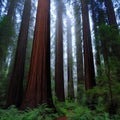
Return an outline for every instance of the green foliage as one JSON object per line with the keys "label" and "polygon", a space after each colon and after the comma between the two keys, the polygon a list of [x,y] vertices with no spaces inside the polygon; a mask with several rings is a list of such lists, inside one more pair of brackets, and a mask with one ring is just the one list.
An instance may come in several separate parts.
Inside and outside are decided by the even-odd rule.
{"label": "green foliage", "polygon": [[79,84],[78,85],[78,91],[77,96],[77,100],[79,104],[86,105],[86,99],[87,101],[85,89],[84,82]]}
{"label": "green foliage", "polygon": [[112,51],[113,48],[117,50],[115,51],[118,52],[119,51],[120,43],[120,35],[118,29],[117,30],[115,26],[106,25],[102,24],[104,25],[100,25],[99,30],[100,38],[102,43],[101,50],[102,52],[107,51],[109,51],[111,54],[113,52],[114,54],[114,51]]}
{"label": "green foliage", "polygon": [[[117,114],[110,116],[105,110],[103,104],[102,105],[103,100],[102,96],[97,99],[99,99],[99,103],[100,104],[96,105],[96,109],[92,110],[88,107],[85,105],[81,105],[76,102],[67,101],[62,103],[58,102],[57,102],[55,106],[57,111],[58,112],[53,112],[55,111],[51,108],[49,108],[44,104],[39,106],[39,107],[32,109],[26,109],[25,111],[21,111],[15,108],[15,106],[12,106],[5,110],[1,109],[0,110],[0,120],[32,120],[55,120],[55,119],[60,117],[61,116],[66,116],[67,118],[67,120],[119,120],[120,118],[120,114],[119,116],[120,110]],[[104,108],[102,108],[103,106]]]}
{"label": "green foliage", "polygon": [[59,101],[56,105],[56,108],[60,116],[66,116],[67,118],[67,120],[118,120],[120,118],[119,114],[117,114],[112,116],[108,115],[110,114],[106,112],[104,108],[105,108],[102,103],[103,102],[103,98],[101,97],[98,98],[100,103],[98,104],[100,105],[96,105],[96,109],[92,110],[88,107],[85,105],[78,104],[77,102],[73,102],[67,101],[64,103],[59,103]]}
{"label": "green foliage", "polygon": [[13,42],[11,38],[12,37],[14,37],[15,33],[13,26],[11,22],[12,21],[8,21],[10,20],[6,17],[3,17],[0,21],[0,54],[1,56],[0,61],[3,57],[5,60],[4,56],[5,58],[8,52],[8,45],[9,47],[12,43],[13,45]]}
{"label": "green foliage", "polygon": [[[97,102],[97,104],[99,104],[99,100],[100,96],[102,98],[100,100],[103,107],[102,106],[101,110],[103,110],[110,113],[111,111],[114,113],[118,112],[120,110],[118,109],[120,106],[119,102],[120,100],[120,90],[118,87],[120,83],[119,82],[120,73],[119,75],[120,67],[119,55],[120,55],[118,51],[119,51],[120,43],[120,35],[118,29],[114,26],[104,25],[100,25],[99,30],[100,38],[101,42],[100,49],[100,55],[102,52],[103,58],[102,60],[101,60],[103,64],[98,67],[99,70],[102,71],[100,76],[97,76],[97,82],[98,86],[94,88],[95,89],[89,91],[88,93],[91,98],[89,99],[98,98],[94,100],[98,101]],[[100,110],[100,105],[99,105],[96,107]]]}
{"label": "green foliage", "polygon": [[40,105],[38,108],[32,109],[28,109],[24,111],[17,110],[15,107],[16,106],[12,106],[6,110],[4,110],[0,109],[0,120],[9,120],[7,119],[12,120],[53,120],[58,117],[58,114],[53,112],[53,109],[49,108],[47,108],[47,106],[43,104],[44,105]]}
{"label": "green foliage", "polygon": [[8,62],[9,62],[11,58],[10,59],[11,53],[11,49],[15,48],[14,47],[13,42],[14,44],[13,37],[15,40],[14,36],[15,38],[15,33],[14,28],[10,20],[5,16],[1,18],[0,21],[0,106],[4,104],[5,102],[5,94],[7,89],[5,88],[8,86],[6,86],[8,82],[7,80],[8,70]]}
{"label": "green foliage", "polygon": [[0,120],[9,120],[7,119],[12,120],[14,119],[15,120],[21,120],[18,118],[20,118],[19,114],[21,113],[19,112],[18,111],[14,106],[12,106],[6,110],[0,109]]}
{"label": "green foliage", "polygon": [[0,33],[0,38],[4,37],[5,40],[6,38],[6,40],[11,37],[12,34],[13,36],[14,32],[13,26],[10,20],[5,16],[6,17],[3,17],[0,21],[0,30],[2,30]]}

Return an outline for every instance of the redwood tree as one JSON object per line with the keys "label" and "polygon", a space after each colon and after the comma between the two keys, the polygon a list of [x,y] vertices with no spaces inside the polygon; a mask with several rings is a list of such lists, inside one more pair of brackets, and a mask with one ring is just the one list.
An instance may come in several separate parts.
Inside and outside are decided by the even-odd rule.
{"label": "redwood tree", "polygon": [[88,8],[87,0],[81,0],[82,11],[82,15],[83,29],[83,34],[84,50],[84,61],[85,77],[85,84],[86,90],[89,89],[93,88],[96,84],[95,81],[95,74],[94,70],[93,55],[92,51],[91,38],[90,27],[89,23]]}
{"label": "redwood tree", "polygon": [[27,107],[28,107],[32,108],[37,106],[40,104],[45,103],[49,105],[52,105],[51,85],[50,76],[50,0],[39,0],[38,2],[38,6],[37,13],[35,29],[34,34],[33,48],[32,51],[31,61],[29,75],[25,96],[24,100],[23,98],[22,108]]}
{"label": "redwood tree", "polygon": [[22,100],[23,94],[23,82],[24,72],[25,62],[26,50],[28,34],[29,26],[30,16],[31,4],[31,0],[26,0],[25,3],[23,14],[21,26],[19,35],[18,40],[17,48],[16,51],[14,64],[11,76],[10,81],[8,92],[7,101],[7,106],[14,104],[14,105],[19,106],[20,106]]}
{"label": "redwood tree", "polygon": [[55,92],[57,97],[59,101],[63,101],[65,100],[64,91],[64,81],[63,66],[63,26],[62,15],[63,5],[62,0],[58,0],[57,3],[57,13],[56,28],[56,51],[55,66]]}

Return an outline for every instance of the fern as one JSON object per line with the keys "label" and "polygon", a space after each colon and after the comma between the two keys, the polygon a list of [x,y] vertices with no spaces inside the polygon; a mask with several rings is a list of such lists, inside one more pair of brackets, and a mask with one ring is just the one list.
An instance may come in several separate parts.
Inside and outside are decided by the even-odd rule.
{"label": "fern", "polygon": [[54,111],[50,108],[47,108],[47,106],[43,104],[44,105],[40,105],[38,108],[32,109],[28,109],[24,111],[20,111],[18,110],[13,106],[12,105],[9,109],[5,110],[0,109],[0,120],[52,120],[58,117],[58,114],[53,112]]}

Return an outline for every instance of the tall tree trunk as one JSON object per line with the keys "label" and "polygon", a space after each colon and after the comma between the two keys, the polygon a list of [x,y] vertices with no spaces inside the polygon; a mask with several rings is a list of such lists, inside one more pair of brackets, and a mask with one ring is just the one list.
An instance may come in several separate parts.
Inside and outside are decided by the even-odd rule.
{"label": "tall tree trunk", "polygon": [[112,0],[104,0],[105,2],[106,9],[107,11],[109,24],[117,28],[118,26],[116,20],[114,9],[113,5]]}
{"label": "tall tree trunk", "polygon": [[[14,31],[13,21],[14,17],[15,11],[17,0],[11,0],[5,4],[9,4],[8,3],[10,4],[8,8],[7,14],[0,22],[1,22],[0,31],[0,66],[2,69],[2,64],[5,64],[6,58],[8,54],[8,47],[9,47],[12,40],[11,38],[13,37]],[[4,51],[3,49],[4,47]]]}
{"label": "tall tree trunk", "polygon": [[84,82],[83,67],[83,55],[82,51],[83,53],[82,48],[82,29],[81,31],[82,27],[81,28],[82,24],[82,23],[80,15],[81,15],[81,11],[80,6],[78,2],[75,2],[74,5],[74,9],[75,23],[75,33],[76,47],[76,58],[77,72],[77,83],[78,81],[77,86],[77,98],[79,102],[81,97],[80,91],[81,93],[81,89],[80,84]]}
{"label": "tall tree trunk", "polygon": [[[107,12],[109,25],[111,25],[116,31],[117,32],[112,31],[115,33],[114,37],[115,35],[114,39],[116,42],[116,35],[117,37],[119,33],[118,28],[117,22],[116,19],[113,5],[112,0],[104,0]],[[120,45],[119,47],[117,44],[112,44],[112,46],[111,46],[113,51],[113,55],[115,55],[120,61],[120,53],[118,52],[119,50]]]}
{"label": "tall tree trunk", "polygon": [[[7,64],[6,63],[6,58],[8,57],[9,51],[8,49],[12,43],[13,42],[12,37],[14,37],[15,32],[14,25],[13,26],[14,22],[15,10],[17,3],[18,0],[10,0],[5,3],[8,4],[9,4],[8,7],[7,15],[3,17],[3,18],[0,22],[2,23],[0,27],[0,69],[3,69],[4,67],[3,65]],[[4,2],[6,1],[2,1],[0,2]],[[1,72],[2,74],[2,71]]]}
{"label": "tall tree trunk", "polygon": [[84,79],[83,75],[84,77],[83,72],[83,61],[82,46],[82,42],[81,35],[82,37],[81,32],[81,20],[80,16],[81,12],[80,13],[81,9],[80,11],[80,5],[78,3],[74,3],[74,7],[75,21],[75,32],[76,46],[76,55],[77,69],[77,75],[78,89],[77,87],[78,95],[78,99],[80,95],[79,96],[80,90],[81,89],[79,85],[84,81]]}
{"label": "tall tree trunk", "polygon": [[50,71],[50,0],[39,0],[38,2],[38,6],[37,13],[35,29],[34,34],[33,46],[31,60],[29,75],[26,91],[25,97],[24,99],[21,107],[23,108],[28,107],[32,108],[37,106],[43,103],[47,103],[45,104],[50,105],[54,104],[52,102],[51,88]]}
{"label": "tall tree trunk", "polygon": [[78,3],[74,3],[74,7],[75,17],[75,31],[76,45],[76,54],[77,60],[76,58],[77,62],[77,76],[78,86],[80,82],[83,82],[83,59],[82,50],[82,46],[81,31],[81,22],[80,13],[81,15],[80,10],[80,5],[79,7]]}
{"label": "tall tree trunk", "polygon": [[72,50],[72,45],[71,30],[71,21],[69,17],[67,17],[67,56],[68,54],[67,59],[68,73],[68,96],[70,99],[71,101],[74,97],[74,91],[73,76],[73,65]]}
{"label": "tall tree trunk", "polygon": [[58,4],[57,11],[57,15],[56,30],[56,51],[55,55],[56,53],[55,64],[55,92],[57,97],[59,101],[63,101],[65,100],[64,89],[64,81],[63,66],[63,26],[62,17],[62,13],[63,5],[62,0],[58,0],[60,1],[57,1],[57,6]]}
{"label": "tall tree trunk", "polygon": [[[120,61],[120,52],[118,52],[120,49],[120,45],[118,43],[118,38],[119,32],[117,23],[115,14],[113,5],[112,0],[104,0],[107,12],[109,25],[110,25],[112,29],[110,29],[114,32],[111,32],[115,34],[114,35],[112,39],[113,39],[111,46],[112,50],[112,56],[115,56],[118,60],[118,62]],[[118,63],[117,68],[117,74],[116,75],[118,80],[119,80],[120,74],[120,63],[119,63]]]}
{"label": "tall tree trunk", "polygon": [[91,38],[90,28],[89,21],[88,10],[87,1],[83,0],[81,0],[82,10],[82,14],[83,28],[83,32],[84,48],[84,59],[85,75],[85,84],[86,90],[93,88],[96,84],[95,81],[94,64],[93,61],[93,55],[92,51]]}
{"label": "tall tree trunk", "polygon": [[14,15],[17,2],[17,0],[10,0],[9,8],[8,9],[7,16],[11,22],[13,21],[14,17],[13,18]]}
{"label": "tall tree trunk", "polygon": [[[12,38],[14,33],[13,32],[14,28],[13,25],[13,21],[15,12],[15,8],[16,6],[17,0],[9,0],[11,1],[7,2],[7,5],[9,2],[9,5],[6,17],[3,18],[0,22],[1,22],[0,31],[0,70],[4,68],[4,67],[3,65],[7,63],[5,63],[6,59],[6,58],[8,54],[8,48],[10,45],[10,41],[12,44],[11,40],[12,41],[11,37]],[[3,2],[2,0],[1,2]]]}
{"label": "tall tree trunk", "polygon": [[23,82],[24,72],[25,62],[26,50],[28,34],[29,26],[30,16],[31,4],[31,0],[26,0],[25,3],[23,14],[21,26],[19,35],[18,40],[17,48],[16,50],[14,66],[12,72],[10,80],[9,88],[8,93],[7,102],[7,106],[9,106],[13,104],[17,106],[17,107],[20,106],[22,100],[23,94]]}

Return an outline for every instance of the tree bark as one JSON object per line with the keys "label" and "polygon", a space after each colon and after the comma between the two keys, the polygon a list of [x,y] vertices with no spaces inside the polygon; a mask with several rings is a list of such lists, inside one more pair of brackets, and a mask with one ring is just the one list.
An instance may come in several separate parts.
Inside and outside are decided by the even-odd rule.
{"label": "tree bark", "polygon": [[58,0],[60,1],[57,1],[57,7],[58,5],[57,9],[57,13],[56,28],[56,49],[55,58],[56,56],[55,61],[55,89],[56,97],[57,97],[59,101],[63,101],[65,100],[64,89],[64,80],[63,65],[63,26],[62,17],[62,13],[63,5],[62,0]]}
{"label": "tree bark", "polygon": [[15,57],[14,65],[11,76],[10,81],[8,92],[7,101],[7,106],[9,106],[13,104],[17,106],[18,108],[21,104],[23,95],[23,86],[24,70],[25,64],[26,50],[27,42],[29,27],[30,16],[31,6],[31,0],[26,0],[25,3],[23,14],[21,25],[20,32],[19,34],[17,47]]}
{"label": "tree bark", "polygon": [[84,61],[85,77],[85,84],[86,90],[93,88],[96,84],[95,81],[95,74],[94,70],[93,55],[92,51],[91,38],[90,28],[89,21],[88,10],[87,1],[83,0],[81,0],[82,9],[82,13],[83,29],[83,33],[84,49]]}
{"label": "tree bark", "polygon": [[37,13],[35,29],[34,34],[33,46],[31,60],[29,75],[26,91],[25,97],[21,106],[21,108],[23,108],[28,107],[33,108],[43,103],[45,103],[50,106],[53,104],[52,101],[51,88],[50,71],[50,0],[39,0],[38,2],[38,6]]}

